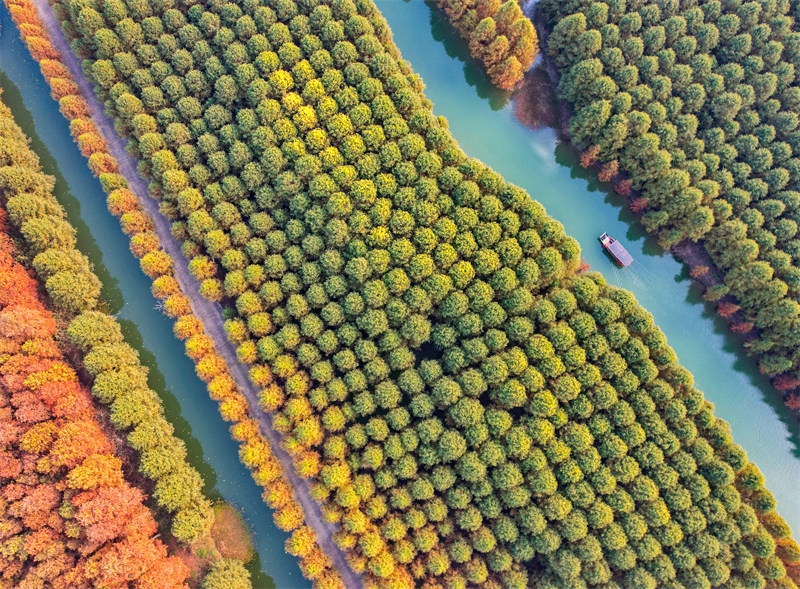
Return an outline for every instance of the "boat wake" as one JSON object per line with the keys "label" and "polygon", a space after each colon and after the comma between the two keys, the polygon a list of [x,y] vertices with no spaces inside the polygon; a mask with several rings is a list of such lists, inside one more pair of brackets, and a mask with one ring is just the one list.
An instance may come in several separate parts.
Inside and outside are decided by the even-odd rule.
{"label": "boat wake", "polygon": [[635,260],[632,264],[625,268],[621,268],[615,265],[612,268],[614,279],[614,283],[618,286],[630,289],[639,289],[651,292],[659,289],[660,283],[658,276],[639,261]]}

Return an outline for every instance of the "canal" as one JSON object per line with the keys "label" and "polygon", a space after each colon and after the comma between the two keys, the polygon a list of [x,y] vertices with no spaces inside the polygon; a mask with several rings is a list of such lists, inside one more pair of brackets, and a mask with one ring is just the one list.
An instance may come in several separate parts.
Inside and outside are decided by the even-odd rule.
{"label": "canal", "polygon": [[[553,130],[529,131],[515,121],[509,96],[491,87],[478,65],[469,58],[465,43],[459,39],[436,8],[422,0],[376,0],[393,30],[396,43],[426,84],[426,95],[434,102],[436,114],[448,117],[451,131],[467,153],[484,161],[512,182],[528,190],[581,243],[584,259],[611,283],[631,290],[663,329],[683,365],[694,373],[696,384],[716,406],[716,414],[731,423],[734,437],[765,475],[768,488],[776,495],[779,511],[795,530],[800,530],[800,496],[794,487],[800,479],[800,451],[797,421],[742,349],[741,343],[703,300],[701,289],[690,281],[683,267],[649,238],[619,197],[580,168],[570,147],[559,143]],[[103,281],[106,300],[125,322],[129,334],[140,341],[140,349],[151,368],[154,387],[163,395],[175,424],[191,449],[193,461],[205,476],[210,490],[241,508],[254,532],[261,566],[280,588],[309,586],[301,577],[294,558],[283,553],[283,534],[273,527],[270,515],[247,471],[239,465],[227,428],[171,333],[170,322],[155,310],[147,279],[140,272],[116,220],[106,211],[99,183],[90,175],[36,66],[22,46],[4,8],[0,7],[0,69],[4,98],[27,133],[41,140],[34,144],[48,173],[58,176],[59,195],[80,235],[82,249],[89,255]],[[603,253],[596,239],[604,230],[622,241],[635,258],[633,266],[618,270]]]}
{"label": "canal", "polygon": [[[766,484],[778,501],[778,510],[796,533],[800,533],[800,493],[796,492],[800,475],[800,450],[797,419],[783,404],[780,396],[758,370],[755,362],[744,354],[741,342],[703,299],[701,287],[692,283],[682,265],[656,244],[626,207],[627,202],[580,167],[570,146],[559,143],[553,129],[530,131],[515,121],[509,94],[493,88],[477,62],[470,57],[466,45],[431,0],[375,0],[393,31],[395,43],[426,84],[426,95],[434,102],[434,113],[448,118],[451,131],[466,153],[485,162],[511,182],[522,187],[546,207],[549,214],[563,223],[567,234],[580,241],[583,258],[610,283],[631,290],[643,306],[651,312],[684,366],[694,373],[696,386],[716,405],[716,415],[730,422],[734,438],[764,473]],[[597,240],[604,231],[622,241],[635,260],[632,266],[619,270],[605,255]]]}
{"label": "canal", "polygon": [[144,364],[150,368],[149,384],[163,398],[168,418],[189,450],[189,460],[203,475],[209,496],[226,500],[242,513],[253,535],[257,556],[250,566],[254,588],[307,589],[312,584],[302,577],[297,559],[284,551],[285,533],[274,526],[271,511],[263,502],[260,490],[238,458],[238,444],[230,438],[228,426],[219,415],[216,403],[210,399],[203,383],[195,374],[192,361],[184,355],[182,346],[172,333],[172,322],[155,308],[157,301],[150,292],[150,281],[142,272],[128,248],[129,238],[120,230],[118,221],[107,210],[99,181],[93,177],[69,132],[68,122],[62,116],[37,65],[23,45],[4,5],[0,2],[0,85],[3,102],[12,109],[16,121],[29,137],[45,172],[56,177],[56,196],[67,211],[69,220],[77,229],[80,249],[88,256],[103,284],[103,297],[112,312],[120,319],[129,342],[139,350]]}

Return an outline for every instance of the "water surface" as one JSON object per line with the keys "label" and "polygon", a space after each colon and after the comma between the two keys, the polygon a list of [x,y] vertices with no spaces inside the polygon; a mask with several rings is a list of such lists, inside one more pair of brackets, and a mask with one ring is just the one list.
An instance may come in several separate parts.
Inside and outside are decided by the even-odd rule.
{"label": "water surface", "polygon": [[[631,290],[664,330],[684,366],[693,371],[697,385],[716,406],[716,414],[731,423],[734,437],[765,474],[767,485],[777,498],[779,511],[795,530],[800,530],[800,496],[795,489],[800,476],[797,421],[742,349],[741,343],[703,300],[700,288],[689,280],[684,268],[648,237],[620,198],[580,168],[570,147],[559,143],[553,130],[528,131],[514,121],[508,95],[493,89],[476,63],[468,57],[464,44],[436,10],[421,0],[376,0],[393,30],[396,44],[427,84],[426,94],[435,104],[435,113],[449,118],[451,131],[468,154],[485,162],[509,180],[527,189],[582,245],[584,259],[611,283]],[[0,7],[0,67],[4,98],[27,133],[42,140],[34,143],[47,171],[57,177],[58,196],[79,232],[80,246],[96,266],[110,307],[119,314],[130,336],[141,342],[141,351],[151,370],[151,384],[162,394],[173,422],[189,446],[192,460],[206,478],[210,490],[241,508],[254,533],[262,567],[280,588],[310,586],[300,575],[295,559],[283,553],[284,534],[276,529],[255,485],[237,459],[236,446],[171,331],[170,322],[154,309],[155,301],[149,291],[149,280],[140,272],[116,220],[106,210],[100,185],[90,174],[34,62],[22,46],[4,7]],[[618,270],[600,249],[596,236],[605,231],[621,240],[636,260],[626,270]],[[42,148],[42,141],[51,154],[48,160]],[[256,584],[267,588],[269,579]],[[15,96],[12,83],[20,90]]]}
{"label": "water surface", "polygon": [[192,361],[184,355],[182,345],[172,333],[172,322],[156,309],[157,301],[150,292],[150,280],[140,271],[138,262],[128,250],[129,238],[120,230],[118,221],[106,209],[105,196],[98,180],[93,177],[69,132],[68,122],[62,116],[37,65],[24,47],[4,5],[0,3],[0,85],[3,102],[12,109],[16,121],[31,139],[31,146],[38,154],[44,171],[56,177],[56,196],[67,211],[69,221],[77,228],[79,247],[90,259],[103,285],[102,295],[110,311],[118,314],[129,342],[140,351],[143,362],[150,368],[149,384],[163,398],[168,418],[188,447],[190,461],[203,475],[209,496],[226,500],[240,510],[253,534],[257,556],[251,567],[255,589],[306,589],[312,586],[300,573],[297,559],[284,551],[285,533],[274,526],[270,510],[263,502],[260,490],[238,459],[238,444],[231,439],[227,425],[219,415],[216,403],[210,399],[203,383],[195,374]]}
{"label": "water surface", "polygon": [[[466,46],[437,7],[422,0],[375,0],[388,21],[400,51],[426,83],[426,95],[434,102],[434,113],[448,118],[452,133],[469,156],[480,159],[545,205],[549,214],[563,223],[567,234],[580,241],[584,259],[610,283],[631,290],[643,306],[652,313],[684,366],[694,373],[696,385],[716,406],[716,415],[730,421],[734,438],[765,474],[766,484],[778,500],[778,511],[800,535],[800,448],[797,419],[783,404],[780,396],[758,370],[755,362],[744,354],[740,340],[702,299],[702,289],[690,280],[684,268],[649,237],[620,197],[577,165],[576,157],[568,145],[560,144],[554,130],[529,131],[514,121],[509,95],[492,87],[476,61],[470,58]],[[636,260],[628,269],[618,269],[605,254],[596,238],[604,231],[620,240]]]}

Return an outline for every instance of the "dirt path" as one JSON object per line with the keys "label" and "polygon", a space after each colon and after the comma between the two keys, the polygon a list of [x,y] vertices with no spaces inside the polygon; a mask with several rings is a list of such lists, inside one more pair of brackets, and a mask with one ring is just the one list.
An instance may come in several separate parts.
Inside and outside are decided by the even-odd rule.
{"label": "dirt path", "polygon": [[108,145],[110,154],[119,162],[120,171],[155,224],[155,230],[165,251],[171,256],[174,262],[174,274],[184,294],[189,297],[193,311],[203,323],[208,335],[212,337],[219,353],[223,356],[236,383],[249,402],[252,415],[259,420],[262,433],[269,441],[276,457],[280,460],[286,478],[296,491],[296,495],[304,510],[307,524],[315,530],[320,547],[333,559],[335,567],[339,570],[348,589],[361,589],[362,579],[350,569],[343,553],[333,541],[334,526],[323,519],[320,507],[310,496],[309,482],[296,475],[291,456],[280,447],[280,434],[272,428],[271,417],[258,408],[258,389],[250,382],[247,368],[238,361],[234,347],[227,341],[218,305],[199,296],[199,284],[189,272],[187,259],[182,255],[180,245],[170,232],[170,221],[159,214],[157,202],[148,196],[148,183],[137,174],[135,162],[125,150],[125,142],[115,132],[113,124],[94,94],[92,86],[84,76],[78,59],[73,53],[47,0],[34,0],[37,10],[55,48],[61,53],[62,61],[68,68],[90,108],[92,119],[100,129]]}

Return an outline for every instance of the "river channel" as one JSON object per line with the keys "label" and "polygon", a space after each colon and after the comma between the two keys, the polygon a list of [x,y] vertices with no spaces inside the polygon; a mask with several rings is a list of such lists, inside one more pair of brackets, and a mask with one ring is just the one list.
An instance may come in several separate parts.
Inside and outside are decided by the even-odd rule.
{"label": "river channel", "polygon": [[[768,380],[759,373],[755,362],[745,355],[740,341],[702,298],[702,290],[688,278],[687,271],[646,233],[620,197],[580,167],[570,146],[560,143],[553,129],[530,131],[515,121],[509,94],[493,88],[477,62],[469,56],[467,45],[449,24],[441,11],[429,0],[375,0],[393,31],[395,43],[426,84],[425,94],[434,102],[434,113],[448,118],[451,132],[467,154],[491,166],[508,180],[522,187],[546,207],[549,214],[564,224],[566,233],[580,241],[583,258],[610,283],[631,290],[643,306],[651,312],[684,366],[694,373],[696,386],[716,405],[716,415],[730,422],[734,438],[764,473],[766,484],[778,500],[778,510],[798,535],[800,531],[800,441],[798,423]],[[598,236],[605,231],[620,240],[636,260],[631,267],[618,269],[599,246]]]}
{"label": "river channel", "polygon": [[128,250],[129,238],[120,230],[118,221],[106,210],[105,197],[98,180],[93,177],[70,135],[68,122],[62,116],[38,67],[23,45],[4,5],[0,3],[0,85],[3,102],[12,109],[16,121],[30,138],[45,172],[56,177],[56,196],[67,211],[68,219],[77,229],[80,249],[87,254],[103,284],[103,299],[122,322],[128,341],[139,350],[143,361],[150,369],[149,384],[163,398],[168,418],[189,449],[189,460],[203,475],[209,496],[230,502],[242,513],[253,535],[257,556],[250,566],[254,589],[308,589],[312,584],[301,576],[297,559],[284,551],[285,533],[274,526],[271,511],[261,499],[261,490],[238,459],[238,444],[231,439],[227,425],[219,415],[215,402],[210,399],[203,383],[195,374],[192,361],[184,355],[182,345],[172,333],[172,322],[156,309],[157,300],[150,293],[150,280],[140,271],[138,262]]}
{"label": "river channel", "polygon": [[[778,509],[795,531],[800,530],[800,440],[797,421],[742,348],[741,343],[703,300],[700,288],[692,283],[683,267],[649,238],[619,197],[579,167],[572,149],[559,142],[553,129],[529,131],[514,120],[509,94],[493,89],[439,10],[422,0],[376,0],[393,31],[397,45],[426,83],[426,95],[435,103],[435,113],[449,118],[451,131],[467,153],[484,161],[512,182],[528,190],[581,243],[584,259],[611,283],[631,290],[656,319],[683,364],[694,373],[696,384],[716,406],[716,415],[730,421],[735,439],[765,474],[767,486],[778,500]],[[81,249],[88,254],[103,281],[105,299],[123,321],[151,368],[151,384],[163,395],[174,424],[189,446],[194,463],[203,472],[210,492],[226,499],[242,510],[255,535],[261,568],[273,578],[260,580],[258,587],[307,587],[294,558],[283,553],[284,534],[275,528],[257,488],[236,458],[236,445],[231,441],[226,427],[171,332],[171,324],[154,307],[156,302],[149,291],[149,281],[140,271],[115,218],[106,211],[103,192],[86,167],[36,65],[24,49],[4,7],[0,6],[0,86],[20,125],[32,138],[47,172],[56,175],[59,198],[79,232]],[[596,239],[604,230],[622,241],[636,260],[632,266],[620,271],[604,254]]]}

